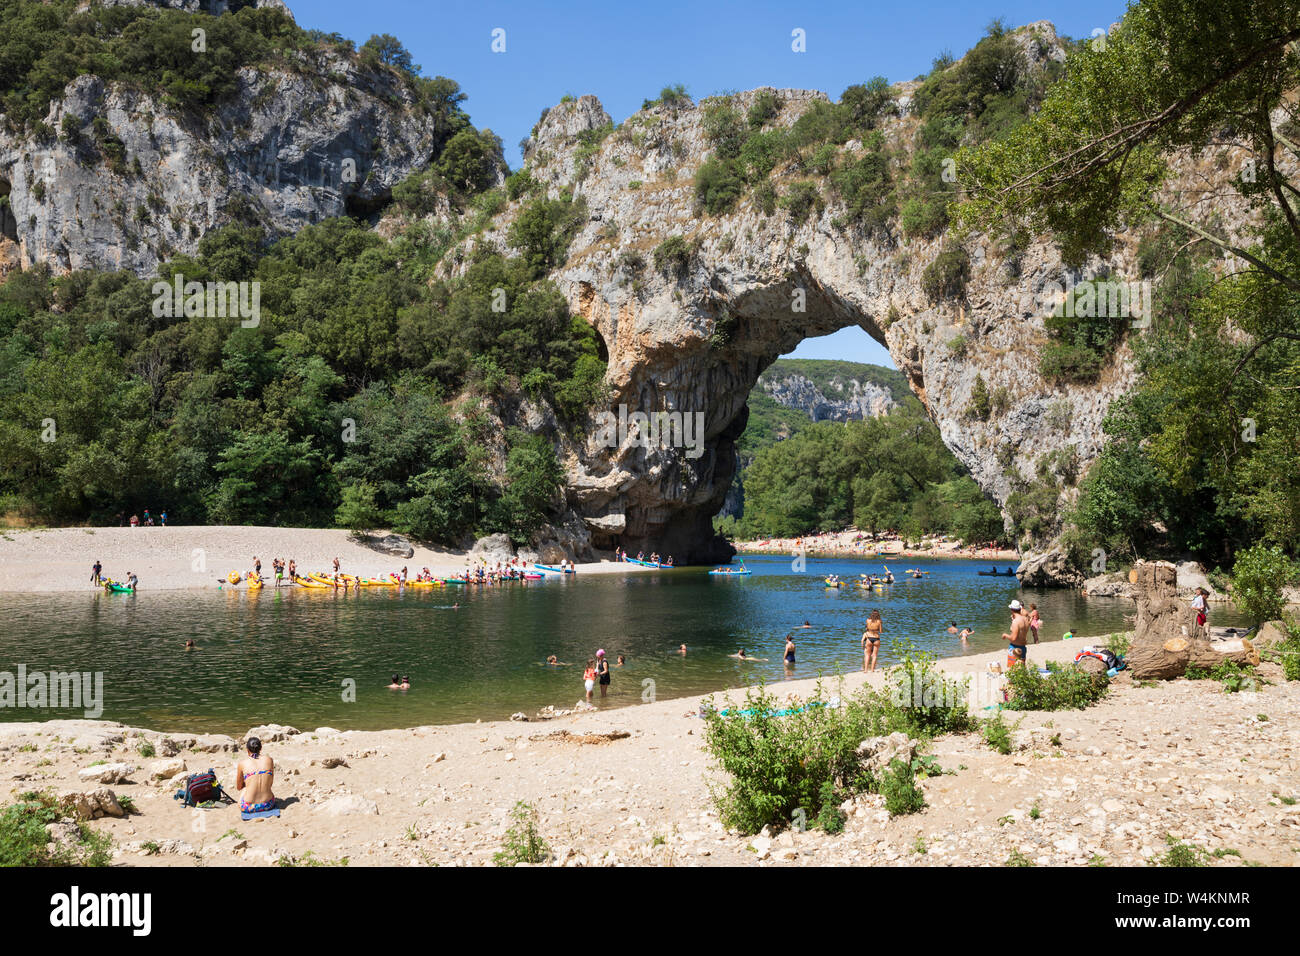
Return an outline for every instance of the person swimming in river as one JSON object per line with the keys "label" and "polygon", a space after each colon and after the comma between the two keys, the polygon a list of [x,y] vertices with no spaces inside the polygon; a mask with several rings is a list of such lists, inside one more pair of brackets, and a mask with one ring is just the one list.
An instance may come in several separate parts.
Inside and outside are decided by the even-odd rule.
{"label": "person swimming in river", "polygon": [[947,633],[958,633],[958,629],[955,622],[951,622],[947,628]]}
{"label": "person swimming in river", "polygon": [[546,666],[570,666],[570,664],[566,662],[560,662],[555,654],[547,656],[546,662]]}
{"label": "person swimming in river", "polygon": [[796,629],[809,629],[813,626],[811,624],[807,619],[800,625],[796,626]]}
{"label": "person swimming in river", "polygon": [[768,662],[768,659],[758,658],[754,658],[747,656],[743,648],[740,648],[737,653],[728,655],[728,657],[747,662]]}
{"label": "person swimming in river", "polygon": [[685,656],[687,653],[687,645],[683,643],[679,647],[676,653],[680,654],[681,656]]}
{"label": "person swimming in river", "polygon": [[959,634],[960,639],[964,642],[967,642],[968,638],[973,635],[973,630],[968,627],[964,627]]}
{"label": "person swimming in river", "polygon": [[390,683],[386,689],[401,689],[401,677],[397,674],[393,674]]}

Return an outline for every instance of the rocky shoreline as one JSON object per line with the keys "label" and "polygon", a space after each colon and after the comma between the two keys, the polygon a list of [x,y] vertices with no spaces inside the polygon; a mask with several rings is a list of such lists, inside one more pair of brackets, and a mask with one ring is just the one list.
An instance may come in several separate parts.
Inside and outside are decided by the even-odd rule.
{"label": "rocky shoreline", "polygon": [[[929,805],[922,813],[890,819],[876,796],[863,795],[844,804],[849,817],[845,832],[731,833],[720,824],[708,788],[720,778],[704,748],[698,698],[659,701],[610,711],[574,712],[558,717],[367,732],[270,726],[253,728],[278,766],[275,788],[284,809],[279,820],[241,822],[236,809],[186,810],[171,798],[179,774],[214,768],[229,787],[239,739],[215,734],[165,734],[98,720],[0,724],[8,800],[31,790],[52,792],[115,841],[117,864],[151,866],[350,863],[373,865],[491,865],[517,800],[535,806],[552,865],[999,865],[1020,860],[1039,865],[1137,865],[1152,862],[1167,849],[1166,836],[1204,848],[1212,865],[1294,865],[1300,856],[1300,759],[1290,741],[1300,713],[1300,684],[1284,682],[1277,665],[1265,664],[1259,689],[1228,695],[1217,682],[1182,680],[1142,687],[1120,675],[1107,698],[1086,711],[1006,714],[1015,727],[1013,752],[997,754],[976,734],[938,738],[931,749],[945,774],[918,781]],[[1088,638],[1032,646],[1031,661],[1070,660]],[[943,671],[978,676],[1002,653],[945,659]],[[818,682],[807,678],[779,685],[780,695],[809,696]],[[850,674],[833,690],[847,694],[877,675]]]}

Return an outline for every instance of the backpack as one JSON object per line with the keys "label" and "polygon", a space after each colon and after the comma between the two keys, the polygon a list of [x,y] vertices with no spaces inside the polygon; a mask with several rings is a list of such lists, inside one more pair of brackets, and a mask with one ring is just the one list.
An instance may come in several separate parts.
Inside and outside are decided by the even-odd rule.
{"label": "backpack", "polygon": [[174,794],[174,799],[181,800],[184,807],[199,807],[203,804],[219,802],[225,795],[213,769],[209,768],[206,772],[192,774],[185,778],[182,788]]}

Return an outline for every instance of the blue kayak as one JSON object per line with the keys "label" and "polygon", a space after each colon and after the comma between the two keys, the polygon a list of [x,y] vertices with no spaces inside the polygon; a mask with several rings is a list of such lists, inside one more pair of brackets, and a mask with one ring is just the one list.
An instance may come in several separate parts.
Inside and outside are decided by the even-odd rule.
{"label": "blue kayak", "polygon": [[533,567],[539,570],[547,571],[555,573],[574,574],[574,570],[541,565],[539,564],[534,564]]}

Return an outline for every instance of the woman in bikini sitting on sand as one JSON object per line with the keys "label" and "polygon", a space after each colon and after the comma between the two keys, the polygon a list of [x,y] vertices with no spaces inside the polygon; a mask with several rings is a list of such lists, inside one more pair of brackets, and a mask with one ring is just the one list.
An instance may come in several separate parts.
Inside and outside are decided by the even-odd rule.
{"label": "woman in bikini sitting on sand", "polygon": [[274,809],[276,800],[272,792],[272,780],[274,772],[274,764],[272,758],[261,753],[262,744],[259,738],[249,737],[246,743],[247,757],[238,762],[236,770],[236,789],[241,793],[240,812],[253,813]]}

